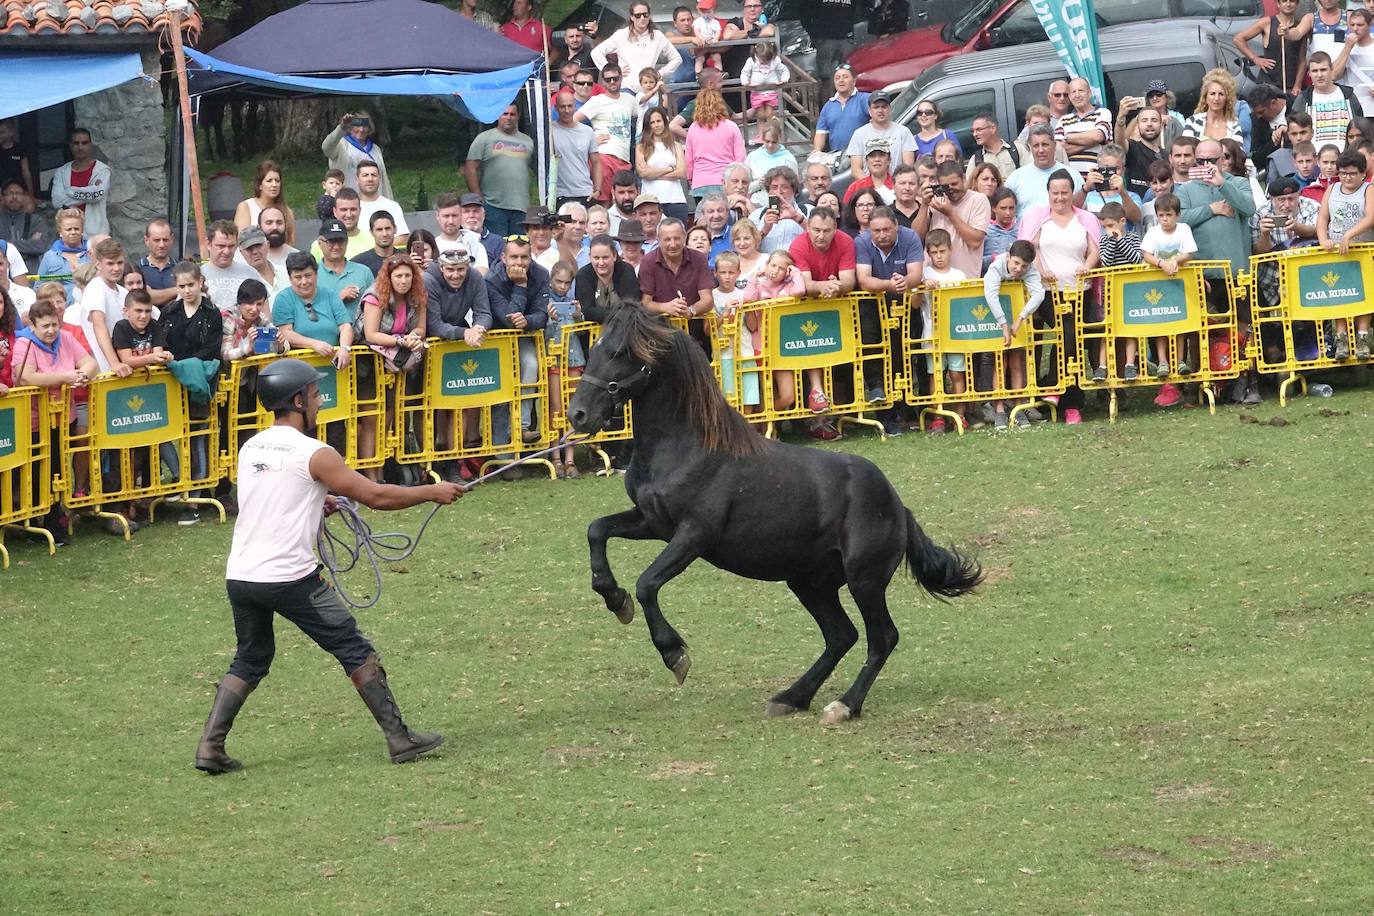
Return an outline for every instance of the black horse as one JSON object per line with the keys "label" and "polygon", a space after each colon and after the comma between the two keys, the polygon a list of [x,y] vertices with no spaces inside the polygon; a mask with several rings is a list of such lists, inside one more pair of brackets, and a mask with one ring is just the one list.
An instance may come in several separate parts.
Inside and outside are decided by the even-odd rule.
{"label": "black horse", "polygon": [[636,450],[625,482],[635,508],[594,520],[588,529],[593,588],[623,624],[633,620],[635,602],[617,583],[606,557],[609,537],[665,540],[669,545],[640,576],[635,587],[656,649],[681,684],[691,666],[684,642],[662,614],[657,599],[660,588],[700,557],[721,569],[758,580],[784,581],[815,619],[826,642],[822,655],[796,682],[766,703],[768,716],[808,709],[816,692],[859,637],[840,601],[838,588],[847,584],[864,620],[868,646],[867,660],[849,691],[825,708],[821,724],[831,725],[859,715],[868,690],[899,640],[884,594],[904,555],[910,572],[932,595],[954,597],[972,590],[983,576],[977,563],[931,542],[878,467],[858,456],[774,442],[761,436],[725,401],[702,350],[688,336],[633,304],[617,309],[593,347],[567,413],[573,428],[587,434],[604,428],[619,407],[632,400]]}

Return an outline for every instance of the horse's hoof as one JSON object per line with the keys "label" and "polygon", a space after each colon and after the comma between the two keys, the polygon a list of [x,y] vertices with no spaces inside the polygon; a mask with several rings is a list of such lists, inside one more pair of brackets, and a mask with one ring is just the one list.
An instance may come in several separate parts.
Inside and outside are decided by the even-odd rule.
{"label": "horse's hoof", "polygon": [[790,704],[780,702],[773,700],[769,700],[765,705],[765,717],[769,718],[790,715],[797,713],[801,709]]}
{"label": "horse's hoof", "polygon": [[827,727],[837,726],[843,722],[851,719],[851,711],[847,705],[840,701],[836,700],[827,705],[823,711],[820,721],[821,725]]}
{"label": "horse's hoof", "polygon": [[684,651],[677,661],[670,666],[679,686],[683,684],[686,678],[691,665],[691,661],[689,655]]}
{"label": "horse's hoof", "polygon": [[633,621],[635,613],[635,604],[632,596],[626,591],[623,599],[618,608],[613,611],[618,620],[623,624],[629,624]]}

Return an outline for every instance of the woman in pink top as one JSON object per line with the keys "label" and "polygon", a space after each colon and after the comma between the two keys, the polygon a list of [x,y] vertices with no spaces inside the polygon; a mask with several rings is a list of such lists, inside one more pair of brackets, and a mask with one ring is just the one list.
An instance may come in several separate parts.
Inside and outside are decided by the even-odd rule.
{"label": "woman in pink top", "polygon": [[[762,268],[746,284],[742,297],[744,304],[773,299],[802,297],[806,292],[805,280],[788,252],[780,250],[772,253]],[[771,372],[774,392],[773,407],[779,410],[787,409],[795,403],[795,373],[791,371]],[[822,369],[806,369],[806,374],[809,391],[807,405],[812,412],[820,415],[830,408],[824,392]]]}
{"label": "woman in pink top", "polygon": [[688,130],[685,151],[687,173],[695,197],[700,198],[711,192],[723,192],[723,174],[727,166],[744,161],[746,153],[743,138],[739,128],[729,117],[729,112],[719,91],[707,87],[698,94],[692,125]]}

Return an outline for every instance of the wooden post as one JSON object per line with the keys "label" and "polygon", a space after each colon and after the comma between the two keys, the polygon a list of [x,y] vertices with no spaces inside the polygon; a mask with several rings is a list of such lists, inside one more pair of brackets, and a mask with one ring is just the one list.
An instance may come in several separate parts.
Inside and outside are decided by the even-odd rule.
{"label": "wooden post", "polygon": [[178,83],[184,146],[194,213],[200,259],[203,263],[209,259],[208,240],[206,236],[206,222],[205,207],[201,189],[194,124],[191,113],[186,62],[181,33],[182,17],[180,11],[168,11],[170,38],[173,50]]}

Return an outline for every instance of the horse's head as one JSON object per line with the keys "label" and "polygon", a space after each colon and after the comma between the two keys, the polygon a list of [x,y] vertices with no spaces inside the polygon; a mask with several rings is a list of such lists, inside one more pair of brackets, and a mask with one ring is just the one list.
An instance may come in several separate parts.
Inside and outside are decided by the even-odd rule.
{"label": "horse's head", "polygon": [[568,407],[568,418],[573,428],[580,433],[592,434],[604,429],[621,407],[630,401],[650,383],[654,368],[668,348],[673,329],[665,322],[648,314],[638,303],[625,303],[613,311],[600,336],[590,348],[582,376]]}

